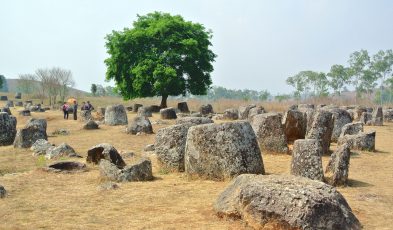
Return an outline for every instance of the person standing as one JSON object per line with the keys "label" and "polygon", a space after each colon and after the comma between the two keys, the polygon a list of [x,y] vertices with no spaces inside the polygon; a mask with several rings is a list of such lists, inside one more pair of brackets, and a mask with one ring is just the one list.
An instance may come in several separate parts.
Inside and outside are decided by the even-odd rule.
{"label": "person standing", "polygon": [[64,119],[67,119],[68,121],[69,111],[68,113],[69,107],[69,106],[65,101],[62,107],[64,115]]}
{"label": "person standing", "polygon": [[77,120],[77,111],[78,105],[76,101],[77,100],[74,100],[73,105],[73,116],[74,120]]}

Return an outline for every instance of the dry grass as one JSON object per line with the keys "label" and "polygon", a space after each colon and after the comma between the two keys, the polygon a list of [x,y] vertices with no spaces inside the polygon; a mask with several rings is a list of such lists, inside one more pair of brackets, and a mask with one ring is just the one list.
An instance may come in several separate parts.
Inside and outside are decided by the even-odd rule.
{"label": "dry grass", "polygon": [[[18,149],[8,146],[0,148],[0,182],[9,192],[8,198],[0,200],[0,229],[167,229],[245,229],[244,225],[238,221],[222,220],[215,216],[212,205],[220,192],[224,189],[228,182],[215,182],[202,180],[190,181],[181,173],[167,173],[159,169],[154,155],[150,156],[153,162],[153,173],[156,179],[151,182],[122,183],[117,190],[98,192],[97,187],[101,182],[97,166],[90,165],[87,172],[71,174],[60,174],[44,172],[38,169],[43,162],[31,156],[31,151]],[[393,124],[388,124],[382,127],[367,127],[367,129],[377,129],[376,152],[356,152],[351,156],[350,176],[350,186],[337,189],[344,195],[354,212],[366,229],[390,229],[393,224],[393,187],[390,183],[393,178],[393,144],[392,140]],[[122,126],[111,127],[103,125],[100,130],[86,131],[81,129],[82,123],[78,121],[63,120],[60,111],[51,111],[44,113],[33,113],[33,117],[44,117],[48,119],[48,134],[58,128],[66,128],[72,133],[68,136],[50,136],[49,141],[56,144],[66,142],[75,148],[78,153],[85,156],[88,148],[96,144],[104,142],[111,143],[120,151],[132,151],[136,153],[136,158],[125,158],[126,163],[130,163],[145,154],[142,149],[147,144],[154,143],[155,135],[126,135]],[[264,154],[263,158],[267,174],[289,174],[290,155],[272,155]],[[26,123],[27,117],[18,117],[18,128]],[[153,125],[154,131],[173,123],[172,121],[165,125]],[[329,157],[324,157],[323,161],[326,166]],[[129,113],[129,120],[136,114]],[[156,114],[152,120],[159,119]],[[17,109],[11,109],[15,115]]]}

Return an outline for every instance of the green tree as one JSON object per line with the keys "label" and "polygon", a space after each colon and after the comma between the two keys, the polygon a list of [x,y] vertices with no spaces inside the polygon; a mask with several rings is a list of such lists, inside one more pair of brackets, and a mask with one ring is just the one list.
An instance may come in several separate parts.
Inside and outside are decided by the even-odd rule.
{"label": "green tree", "polygon": [[115,81],[117,90],[124,99],[130,99],[138,97],[161,96],[161,107],[167,107],[167,96],[185,95],[189,93],[196,95],[205,95],[212,82],[210,74],[213,70],[212,62],[215,60],[216,55],[210,50],[212,34],[211,30],[206,30],[204,26],[198,23],[186,21],[179,15],[173,16],[167,13],[155,12],[142,16],[138,15],[138,19],[133,24],[133,28],[126,28],[122,31],[114,31],[110,34],[106,36],[106,46],[109,57],[105,62],[107,66],[106,79]]}
{"label": "green tree", "polygon": [[0,75],[0,91],[3,92],[8,92],[8,85],[6,79],[3,75]]}
{"label": "green tree", "polygon": [[91,87],[91,93],[94,95],[92,96],[96,96],[97,90],[97,85],[96,84],[92,84]]}
{"label": "green tree", "polygon": [[327,76],[329,79],[329,86],[333,89],[335,94],[340,96],[346,84],[348,84],[350,79],[349,72],[348,68],[345,67],[341,65],[333,65],[330,70],[330,71],[327,75]]}
{"label": "green tree", "polygon": [[362,92],[364,89],[360,87],[360,84],[362,76],[363,75],[365,70],[369,68],[370,62],[370,58],[367,50],[359,50],[361,51],[356,51],[350,55],[349,61],[348,61],[350,66],[349,71],[349,76],[351,77],[351,81],[354,85],[357,93],[357,97],[361,96]]}
{"label": "green tree", "polygon": [[[384,95],[383,90],[383,85],[385,81],[386,77],[387,77],[392,74],[393,60],[393,52],[392,50],[388,50],[386,51],[380,50],[377,54],[373,55],[371,65],[372,70],[376,73],[377,77],[381,79],[380,89],[382,94],[380,95]],[[383,104],[383,96],[380,96],[380,102],[382,106]]]}
{"label": "green tree", "polygon": [[294,97],[298,99],[300,99],[302,94],[306,93],[307,89],[308,91],[309,89],[307,85],[307,79],[305,76],[304,71],[302,71],[295,75],[296,76],[288,77],[286,80],[287,84],[295,88]]}

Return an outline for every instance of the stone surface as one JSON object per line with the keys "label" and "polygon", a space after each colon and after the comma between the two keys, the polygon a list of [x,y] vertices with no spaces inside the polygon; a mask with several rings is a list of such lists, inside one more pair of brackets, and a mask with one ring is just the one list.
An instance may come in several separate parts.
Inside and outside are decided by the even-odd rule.
{"label": "stone surface", "polygon": [[308,108],[309,109],[299,109],[299,111],[301,111],[303,113],[305,121],[306,121],[306,134],[308,133],[312,126],[313,121],[315,113],[316,113],[316,110]]}
{"label": "stone surface", "polygon": [[33,156],[45,155],[48,149],[54,147],[54,144],[52,144],[46,140],[44,139],[39,139],[31,146],[30,150],[34,151],[33,152]]}
{"label": "stone surface", "polygon": [[19,92],[18,91],[15,95],[15,99],[21,99],[22,98],[22,94]]}
{"label": "stone surface", "polygon": [[54,130],[52,133],[52,135],[59,135],[66,136],[70,134],[70,131],[66,129],[61,128]]}
{"label": "stone surface", "polygon": [[205,117],[183,117],[185,118],[181,118],[177,120],[176,119],[176,124],[192,124],[196,125],[205,124],[213,123],[213,120],[209,118]]}
{"label": "stone surface", "polygon": [[387,109],[383,111],[383,118],[384,122],[393,122],[393,109]]}
{"label": "stone surface", "polygon": [[120,182],[144,181],[148,181],[154,179],[152,173],[152,168],[151,161],[147,159],[142,159],[135,164],[128,166],[124,167],[123,169],[119,169],[116,165],[106,160],[100,160],[100,172],[101,176],[108,179],[108,180]]}
{"label": "stone surface", "polygon": [[231,109],[226,109],[224,112],[222,119],[229,120],[237,120],[239,118],[238,114],[239,114],[238,110],[233,108],[229,108]]}
{"label": "stone surface", "polygon": [[304,139],[305,137],[307,125],[307,121],[305,115],[301,112],[297,110],[289,110],[284,113],[282,120],[282,122],[284,127],[284,131],[288,142],[292,142],[298,139]]}
{"label": "stone surface", "polygon": [[322,110],[318,110],[314,116],[313,121],[313,122],[310,129],[306,135],[306,139],[316,139],[320,141],[321,143],[323,154],[328,154],[329,152],[330,144],[334,126],[334,119],[332,113],[328,111]]}
{"label": "stone surface", "polygon": [[[130,123],[126,129],[126,133],[135,135],[139,133],[151,134],[153,133],[153,129],[150,121],[147,117],[143,116],[137,116],[132,120],[131,125]],[[139,110],[141,110],[140,108]]]}
{"label": "stone surface", "polygon": [[71,146],[65,143],[61,143],[61,144],[55,147],[48,148],[46,152],[45,157],[47,159],[56,159],[62,157],[80,157]]}
{"label": "stone surface", "polygon": [[92,120],[88,121],[88,122],[84,124],[83,129],[88,130],[99,129],[99,127],[98,123]]}
{"label": "stone surface", "polygon": [[87,153],[87,157],[86,161],[89,163],[99,164],[100,160],[103,159],[107,160],[114,164],[118,167],[122,168],[126,165],[120,154],[118,152],[112,145],[106,143],[102,143],[102,144],[97,145],[90,148]]}
{"label": "stone surface", "polygon": [[354,123],[349,123],[343,126],[340,136],[341,137],[345,136],[346,135],[352,135],[357,134],[361,132],[363,132],[363,123],[361,122],[356,122]]}
{"label": "stone surface", "polygon": [[377,107],[372,113],[372,115],[371,120],[367,121],[366,123],[367,125],[378,126],[383,126],[383,116],[382,107]]}
{"label": "stone surface", "polygon": [[106,107],[105,116],[105,124],[113,126],[118,125],[126,125],[128,124],[128,120],[126,111],[124,106],[122,105],[111,105],[113,106],[108,106]]}
{"label": "stone surface", "polygon": [[152,111],[147,107],[140,107],[138,110],[137,115],[139,116],[152,117]]}
{"label": "stone surface", "polygon": [[301,139],[294,142],[291,165],[291,173],[292,175],[305,177],[314,180],[318,180],[322,181],[324,179],[322,163],[322,149],[321,144],[318,140],[314,139]]}
{"label": "stone surface", "polygon": [[138,112],[138,110],[141,106],[142,107],[144,106],[141,104],[135,104],[132,106],[133,112]]}
{"label": "stone surface", "polygon": [[325,171],[325,179],[327,183],[333,186],[346,185],[347,183],[349,170],[350,156],[350,149],[348,144],[344,144],[340,146],[339,146],[336,150],[331,156],[328,164]]}
{"label": "stone surface", "polygon": [[346,143],[348,144],[350,149],[362,150],[371,151],[375,151],[375,138],[376,134],[375,130],[370,132],[362,132],[357,134],[351,135],[346,135],[342,137],[339,138],[338,143],[340,145],[342,145]]}
{"label": "stone surface", "polygon": [[87,122],[93,119],[92,115],[90,110],[81,110],[80,112],[79,119],[84,122]]}
{"label": "stone surface", "polygon": [[145,152],[154,151],[155,151],[155,145],[153,144],[149,144],[145,146],[144,149]]}
{"label": "stone surface", "polygon": [[171,126],[164,128],[158,130],[155,141],[155,151],[157,155],[157,159],[161,167],[171,171],[184,172],[184,159],[186,142],[188,129],[195,124],[191,123],[180,124]]}
{"label": "stone surface", "polygon": [[8,99],[8,97],[6,96],[0,96],[0,101],[7,101]]}
{"label": "stone surface", "polygon": [[215,203],[214,208],[219,217],[227,217],[235,219],[241,219],[254,229],[289,229],[293,230],[298,229],[310,230],[319,229],[329,229],[356,230],[361,229],[361,224],[354,214],[343,196],[333,187],[317,181],[310,180],[306,178],[282,175],[255,175],[245,174],[237,177],[219,196]]}
{"label": "stone surface", "polygon": [[20,116],[31,116],[31,114],[30,110],[26,109],[19,111],[18,112]]}
{"label": "stone surface", "polygon": [[4,107],[2,108],[1,108],[0,112],[4,112],[8,114],[8,115],[12,115],[11,111],[9,107]]}
{"label": "stone surface", "polygon": [[167,108],[165,108],[160,110],[161,119],[175,119],[177,118],[175,109],[171,107]]}
{"label": "stone surface", "polygon": [[7,101],[6,105],[4,106],[7,107],[14,107],[14,105],[13,101]]}
{"label": "stone surface", "polygon": [[185,154],[185,171],[190,176],[196,176],[203,178],[214,180],[223,180],[227,178],[231,178],[244,173],[264,174],[265,173],[262,157],[255,134],[252,129],[251,125],[247,122],[243,121],[232,122],[220,124],[209,124],[194,126],[188,129]]}
{"label": "stone surface", "polygon": [[253,116],[260,114],[261,114],[265,113],[265,109],[261,106],[257,106],[255,107],[250,109],[248,115],[248,120],[251,120]]}
{"label": "stone surface", "polygon": [[15,148],[30,148],[37,140],[42,139],[47,140],[47,132],[46,134],[47,123],[45,119],[40,119],[30,118],[24,128],[18,130],[13,144]]}
{"label": "stone surface", "polygon": [[0,112],[0,146],[3,146],[12,145],[16,136],[17,131],[16,129],[17,121],[15,117],[14,116],[10,116],[9,114],[4,112]]}
{"label": "stone surface", "polygon": [[213,108],[211,104],[207,104],[205,105],[201,105],[199,109],[200,114],[203,115],[207,115],[213,113],[214,113]]}
{"label": "stone surface", "polygon": [[368,121],[371,121],[372,119],[372,113],[367,112],[363,112],[360,117],[359,120],[361,122],[366,125],[367,125]]}
{"label": "stone surface", "polygon": [[311,109],[315,109],[315,105],[311,104],[300,104],[297,106],[299,110],[301,110],[306,109],[304,110]]}
{"label": "stone surface", "polygon": [[177,105],[178,110],[182,113],[188,113],[190,112],[188,106],[187,102],[179,102]]}
{"label": "stone surface", "polygon": [[347,124],[352,122],[352,119],[350,115],[346,110],[342,109],[333,109],[329,110],[333,115],[334,121],[333,130],[331,138],[332,143],[333,142],[337,142],[340,135],[342,131],[343,126]]}
{"label": "stone surface", "polygon": [[287,154],[288,152],[287,140],[284,131],[283,126],[281,122],[281,116],[276,113],[266,113],[253,116],[251,121],[251,125],[256,135],[261,151],[265,152],[276,153],[283,153]]}
{"label": "stone surface", "polygon": [[252,104],[251,105],[243,106],[239,106],[238,113],[239,111],[238,117],[243,120],[248,119],[249,112],[251,109],[256,107],[256,105]]}
{"label": "stone surface", "polygon": [[0,199],[3,198],[5,198],[7,194],[7,192],[5,188],[3,187],[5,186],[0,185]]}
{"label": "stone surface", "polygon": [[19,101],[17,101],[16,103],[15,101],[15,106],[22,107],[23,107],[23,102]]}

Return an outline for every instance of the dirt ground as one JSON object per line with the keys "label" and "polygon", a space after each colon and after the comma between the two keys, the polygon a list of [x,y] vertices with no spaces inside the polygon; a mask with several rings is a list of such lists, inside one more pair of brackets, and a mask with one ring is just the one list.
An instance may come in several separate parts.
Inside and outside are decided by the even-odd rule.
{"label": "dirt ground", "polygon": [[[229,182],[217,182],[202,180],[188,180],[183,174],[166,172],[157,167],[155,156],[144,153],[143,149],[145,145],[154,143],[155,135],[129,135],[124,132],[125,126],[108,126],[102,125],[100,129],[87,131],[82,129],[83,122],[63,119],[60,111],[50,111],[43,113],[32,113],[33,117],[47,118],[49,141],[57,145],[63,142],[69,143],[81,156],[86,156],[88,148],[99,143],[110,143],[121,152],[134,152],[136,156],[125,158],[126,163],[132,163],[140,157],[146,155],[152,159],[155,180],[150,182],[137,182],[121,183],[119,189],[108,191],[98,191],[97,186],[103,181],[99,177],[99,172],[96,166],[88,165],[88,172],[65,174],[44,172],[40,168],[51,162],[32,156],[30,149],[15,149],[11,146],[0,147],[0,183],[8,190],[8,196],[0,201],[0,229],[246,229],[245,225],[239,221],[222,220],[215,216],[212,206],[219,193],[224,189]],[[350,164],[349,187],[337,188],[344,196],[365,229],[392,229],[393,223],[393,183],[393,123],[378,127],[366,127],[366,131],[373,129],[377,131],[376,152],[352,152]],[[289,174],[290,155],[274,155],[262,154],[267,174]],[[50,135],[56,128],[64,128],[72,132],[67,136]],[[28,118],[17,116],[19,128],[24,126]],[[152,125],[155,131],[174,122],[169,121],[164,125]],[[130,120],[136,115],[130,112],[127,116]],[[323,161],[325,167],[329,157],[324,157]],[[12,109],[13,114],[17,114],[17,109]],[[152,120],[157,120],[159,116],[155,115]],[[76,160],[84,162],[84,158]]]}

